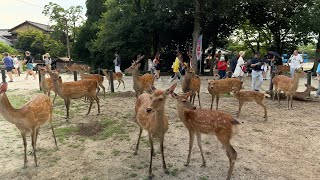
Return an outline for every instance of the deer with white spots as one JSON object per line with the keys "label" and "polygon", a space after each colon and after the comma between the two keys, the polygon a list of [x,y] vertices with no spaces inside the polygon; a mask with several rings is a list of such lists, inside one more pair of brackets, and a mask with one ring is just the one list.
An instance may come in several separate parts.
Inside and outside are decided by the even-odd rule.
{"label": "deer with white spots", "polygon": [[[55,95],[53,100],[53,104],[54,104],[57,94],[54,89],[53,86],[53,84],[51,78],[46,78],[45,75],[47,71],[45,67],[40,67],[39,70],[41,76],[40,85],[43,92],[50,97],[50,92],[53,91],[54,91]],[[59,75],[59,80],[58,80],[61,84],[62,82],[62,80],[60,76]]]}
{"label": "deer with white spots", "polygon": [[104,98],[105,96],[105,86],[103,85],[104,77],[102,75],[96,74],[85,74],[85,71],[80,71],[80,76],[81,80],[86,79],[90,79],[95,80],[98,84],[100,88],[96,89],[98,90],[97,94],[99,93],[100,89],[101,88],[102,88],[104,93]]}
{"label": "deer with white spots", "polygon": [[152,160],[154,153],[153,138],[160,138],[160,147],[162,158],[163,168],[166,174],[169,174],[169,171],[167,169],[164,156],[164,146],[163,144],[164,140],[164,136],[168,129],[168,119],[164,112],[165,106],[165,102],[168,95],[172,94],[177,85],[178,84],[174,84],[168,89],[164,91],[162,90],[156,90],[152,85],[152,94],[145,93],[140,95],[137,100],[135,105],[135,109],[137,121],[138,126],[139,124],[140,130],[138,140],[134,154],[136,155],[138,151],[139,147],[139,143],[142,132],[144,128],[148,133],[151,150],[150,148],[150,158],[149,175],[149,179],[152,179]]}
{"label": "deer with white spots", "polygon": [[[123,75],[123,73],[119,72],[114,72],[112,78],[113,76],[113,81],[117,80],[119,84],[118,85],[117,89],[118,89],[121,83],[122,83],[124,87],[123,89],[125,89],[125,84],[123,80],[122,81]],[[110,83],[111,85],[110,79],[110,75],[108,71],[108,69],[102,69],[103,74],[104,74],[109,82],[108,85],[109,83],[108,90],[110,87]]]}
{"label": "deer with white spots", "polygon": [[34,159],[36,167],[38,166],[36,152],[36,145],[40,127],[48,122],[50,123],[51,128],[53,135],[56,147],[57,147],[57,143],[52,123],[52,116],[53,106],[50,99],[47,95],[43,94],[39,94],[31,100],[25,104],[22,108],[16,109],[12,106],[6,94],[7,87],[7,83],[0,83],[0,114],[8,121],[15,125],[19,130],[21,134],[23,140],[24,150],[24,168],[28,167],[27,166],[27,157],[26,153],[27,149],[27,144],[26,135],[30,133],[31,137],[33,152]]}
{"label": "deer with white spots", "polygon": [[226,153],[229,159],[229,168],[227,178],[227,180],[231,178],[232,173],[237,156],[237,153],[234,149],[230,143],[231,138],[236,132],[236,128],[240,123],[228,114],[219,111],[206,109],[198,109],[188,101],[189,96],[193,94],[190,92],[181,95],[173,94],[173,96],[177,101],[177,108],[178,116],[188,130],[190,139],[189,140],[189,150],[186,166],[188,166],[190,162],[192,148],[193,146],[194,136],[196,135],[202,158],[202,166],[206,166],[206,161],[204,155],[202,151],[201,140],[201,134],[214,134],[218,139],[226,150]]}

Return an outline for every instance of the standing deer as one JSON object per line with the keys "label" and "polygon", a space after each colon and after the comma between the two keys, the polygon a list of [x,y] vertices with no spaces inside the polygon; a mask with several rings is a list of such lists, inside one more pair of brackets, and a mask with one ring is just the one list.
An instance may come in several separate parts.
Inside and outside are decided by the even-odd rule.
{"label": "standing deer", "polygon": [[[286,94],[288,103],[288,110],[289,108],[291,103],[291,108],[293,108],[292,105],[292,100],[293,94],[297,91],[300,77],[305,75],[302,69],[303,68],[297,68],[299,69],[296,69],[294,74],[294,78],[292,79],[288,77],[283,75],[279,75],[275,76],[272,80],[272,82],[274,86],[275,92],[273,92],[277,94],[278,101],[280,107],[280,97],[279,97],[282,90]],[[275,97],[275,94],[273,94],[273,101]]]}
{"label": "standing deer", "polygon": [[[45,77],[46,71],[47,71],[45,67],[43,68],[40,67],[39,69],[41,76],[40,85],[43,92],[50,97],[50,92],[53,91],[54,91],[55,95],[53,101],[53,106],[57,95],[57,94],[54,89],[53,86],[53,84],[51,78],[47,78]],[[62,82],[62,80],[60,76],[59,75],[59,80],[58,80],[61,84]]]}
{"label": "standing deer", "polygon": [[194,103],[194,102],[196,94],[197,94],[200,108],[201,108],[200,98],[200,94],[201,80],[199,76],[197,75],[192,67],[187,67],[186,70],[185,76],[183,77],[182,84],[182,89],[184,93],[191,91],[192,93],[192,95],[190,97],[190,103],[191,101],[193,105]]}
{"label": "standing deer", "polygon": [[100,114],[100,110],[99,99],[96,92],[98,85],[97,81],[91,79],[79,80],[81,81],[67,82],[61,83],[58,81],[59,77],[60,76],[56,73],[50,72],[50,76],[53,82],[53,86],[57,94],[64,100],[66,108],[67,114],[66,120],[67,119],[68,121],[69,117],[69,110],[71,99],[78,99],[83,97],[87,97],[90,101],[90,105],[88,111],[86,115],[90,113],[92,105],[94,100],[97,102],[98,110],[98,114]]}
{"label": "standing deer", "polygon": [[133,62],[131,66],[124,71],[132,74],[133,78],[133,88],[136,94],[136,98],[144,92],[144,91],[149,90],[150,86],[150,85],[154,85],[154,76],[148,73],[143,75],[144,76],[140,76],[140,71],[139,69],[141,64],[139,63],[144,57],[145,56],[141,56],[138,60]]}
{"label": "standing deer", "polygon": [[[124,87],[123,89],[125,89],[125,84],[123,80],[122,81],[123,75],[121,72],[116,72],[114,73],[113,74],[113,79],[114,81],[117,80],[119,84],[118,85],[117,90],[122,82]],[[110,75],[108,71],[108,69],[102,69],[103,74],[104,74],[109,82],[108,90],[109,90],[111,82],[110,81]]]}
{"label": "standing deer", "polygon": [[231,178],[232,173],[237,156],[237,153],[234,149],[230,143],[231,138],[236,132],[236,128],[240,123],[233,118],[228,114],[219,111],[206,109],[198,109],[188,101],[189,96],[193,93],[189,92],[182,95],[173,94],[173,96],[177,101],[177,108],[178,116],[188,130],[190,139],[189,140],[189,150],[186,166],[188,166],[190,162],[192,148],[193,146],[194,137],[196,134],[198,145],[201,153],[203,164],[202,162],[202,166],[206,166],[206,161],[204,155],[202,151],[201,140],[201,134],[215,134],[218,139],[226,150],[227,155],[229,159],[229,169],[227,177],[227,180]]}
{"label": "standing deer", "polygon": [[53,106],[49,97],[43,94],[39,94],[27,103],[20,109],[15,109],[10,103],[6,94],[7,87],[7,83],[3,83],[5,84],[0,84],[0,114],[8,121],[15,125],[19,129],[22,136],[24,148],[24,168],[28,167],[27,166],[27,154],[26,156],[27,147],[26,134],[30,133],[31,135],[32,144],[34,159],[36,167],[38,166],[37,162],[36,149],[36,145],[40,127],[49,121],[51,128],[56,146],[57,148],[57,143],[52,122],[52,116]]}
{"label": "standing deer", "polygon": [[[99,87],[101,87],[102,88],[104,93],[104,98],[105,96],[105,88],[103,84],[104,78],[102,75],[96,74],[85,74],[85,71],[80,71],[80,77],[82,80],[85,79],[90,79],[94,80],[98,83]],[[98,90],[97,94],[99,93],[100,89],[101,88],[96,89]]]}
{"label": "standing deer", "polygon": [[151,148],[150,153],[149,179],[152,179],[152,158],[154,154],[153,139],[155,137],[160,139],[160,147],[162,158],[163,168],[166,174],[169,174],[169,171],[167,169],[164,156],[164,146],[163,144],[164,140],[164,136],[168,129],[168,119],[164,112],[165,104],[166,99],[169,94],[172,94],[177,85],[178,84],[174,84],[168,89],[164,91],[162,90],[156,90],[152,85],[152,91],[153,91],[152,95],[145,93],[140,95],[137,100],[135,105],[135,109],[137,121],[138,126],[139,124],[140,130],[138,140],[134,154],[136,155],[138,151],[139,147],[139,143],[142,132],[144,128],[148,132],[149,140]]}

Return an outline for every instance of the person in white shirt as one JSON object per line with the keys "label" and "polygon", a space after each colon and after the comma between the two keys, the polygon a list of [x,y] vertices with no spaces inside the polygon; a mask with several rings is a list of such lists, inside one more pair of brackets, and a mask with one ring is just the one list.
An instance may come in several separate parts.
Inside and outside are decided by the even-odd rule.
{"label": "person in white shirt", "polygon": [[303,58],[298,54],[298,50],[295,50],[293,53],[293,54],[289,59],[288,63],[292,63],[290,65],[290,72],[292,79],[294,76],[295,69],[296,69],[301,67],[303,62]]}
{"label": "person in white shirt", "polygon": [[235,77],[241,80],[241,82],[244,76],[244,73],[242,69],[244,65],[245,67],[245,63],[243,59],[243,58],[245,55],[245,51],[240,51],[239,53],[239,57],[237,61],[237,64],[235,70],[233,74],[233,77]]}

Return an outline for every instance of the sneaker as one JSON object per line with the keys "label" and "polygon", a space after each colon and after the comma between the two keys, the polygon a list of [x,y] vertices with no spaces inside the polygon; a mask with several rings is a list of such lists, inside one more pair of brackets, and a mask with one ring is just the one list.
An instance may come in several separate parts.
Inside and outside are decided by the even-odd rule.
{"label": "sneaker", "polygon": [[256,89],[253,91],[258,92],[260,91]]}

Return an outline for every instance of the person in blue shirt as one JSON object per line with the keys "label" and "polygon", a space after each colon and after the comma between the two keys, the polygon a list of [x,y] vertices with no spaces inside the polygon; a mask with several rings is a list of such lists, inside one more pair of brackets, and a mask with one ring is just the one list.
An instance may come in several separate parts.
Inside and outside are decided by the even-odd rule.
{"label": "person in blue shirt", "polygon": [[2,61],[3,61],[4,65],[10,80],[9,82],[13,82],[12,71],[14,67],[13,64],[13,59],[8,55],[10,54],[6,52],[2,54],[4,55],[4,57]]}
{"label": "person in blue shirt", "polygon": [[316,91],[316,96],[314,97],[318,98],[320,95],[320,59],[316,60],[318,61],[318,64],[316,72],[317,74],[317,80],[319,81],[318,88],[317,93]]}

